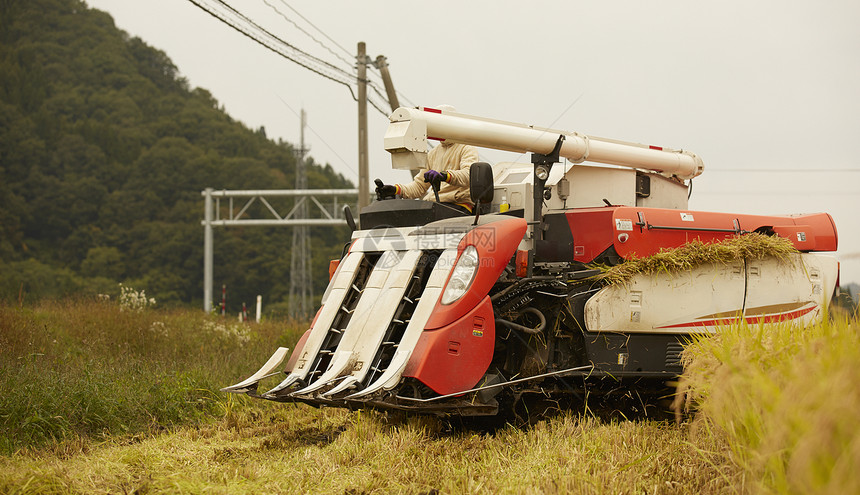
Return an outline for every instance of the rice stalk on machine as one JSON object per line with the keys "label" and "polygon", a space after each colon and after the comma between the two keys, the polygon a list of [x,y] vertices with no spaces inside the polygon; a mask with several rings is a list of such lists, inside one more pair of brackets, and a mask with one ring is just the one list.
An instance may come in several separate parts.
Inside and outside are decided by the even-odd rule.
{"label": "rice stalk on machine", "polygon": [[[587,393],[659,390],[682,372],[680,357],[684,342],[693,334],[718,332],[719,326],[736,322],[808,322],[822,318],[838,284],[838,265],[835,258],[817,253],[837,250],[837,231],[829,214],[769,216],[687,210],[691,181],[704,171],[703,161],[692,152],[599,138],[426,108],[399,108],[391,115],[384,141],[395,169],[414,169],[426,165],[427,139],[445,140],[482,147],[531,154],[531,163],[472,164],[470,193],[477,206],[475,216],[466,216],[434,201],[395,199],[374,202],[360,212],[360,224],[330,280],[314,320],[287,359],[288,350],[280,347],[256,374],[222,390],[280,402],[300,402],[320,406],[412,411],[440,415],[495,416],[530,398],[561,400]],[[634,274],[620,284],[599,276],[598,266],[617,266],[695,242],[707,245],[745,237],[752,239],[783,238],[797,249],[784,256],[746,257],[697,265],[675,273]],[[268,391],[257,390],[260,380],[278,373],[284,359],[283,380]]]}

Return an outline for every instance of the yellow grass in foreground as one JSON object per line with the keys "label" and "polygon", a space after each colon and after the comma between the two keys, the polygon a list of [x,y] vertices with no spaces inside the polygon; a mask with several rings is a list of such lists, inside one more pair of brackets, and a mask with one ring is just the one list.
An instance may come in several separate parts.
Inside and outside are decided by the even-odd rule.
{"label": "yellow grass in foreground", "polygon": [[860,344],[857,322],[825,322],[804,329],[789,325],[736,327],[725,329],[717,336],[698,340],[685,351],[685,383],[690,386],[690,400],[699,411],[694,431],[730,448],[728,462],[746,473],[745,479],[753,483],[753,489],[764,493],[843,494],[860,492]]}
{"label": "yellow grass in foreground", "polygon": [[444,433],[433,421],[413,419],[404,424],[387,425],[378,415],[337,410],[314,410],[306,406],[270,406],[252,413],[232,414],[216,425],[194,429],[187,428],[142,440],[118,439],[66,457],[54,454],[0,458],[0,493],[119,493],[123,492],[224,493],[601,493],[722,493],[741,483],[739,475],[716,466],[722,456],[702,452],[688,442],[685,428],[663,423],[629,422],[603,424],[593,419],[566,416],[544,422],[526,431],[510,427],[491,435],[468,432]]}

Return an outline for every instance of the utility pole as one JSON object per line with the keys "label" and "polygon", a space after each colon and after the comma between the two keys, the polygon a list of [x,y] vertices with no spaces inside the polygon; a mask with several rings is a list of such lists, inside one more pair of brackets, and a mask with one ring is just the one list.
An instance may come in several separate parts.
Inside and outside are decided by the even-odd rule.
{"label": "utility pole", "polygon": [[[291,254],[291,264],[289,298],[289,310],[291,317],[304,318],[310,316],[311,309],[312,285],[309,259],[311,255],[310,247],[309,230],[307,225],[298,225],[293,227],[293,234]],[[307,180],[305,172],[305,156],[308,150],[305,146],[304,131],[306,124],[306,114],[303,108],[301,112],[300,147],[297,151],[298,157],[296,164],[295,189],[300,190],[307,189]],[[296,213],[302,218],[307,218],[307,205],[304,198],[299,198],[296,207]]]}
{"label": "utility pole", "polygon": [[375,66],[380,72],[392,112],[396,110],[400,107],[398,98],[396,94],[388,68],[386,56],[380,55],[376,59]]}
{"label": "utility pole", "polygon": [[205,210],[204,215],[204,293],[203,297],[204,301],[204,311],[208,313],[212,311],[213,293],[213,275],[214,253],[214,243],[212,226],[213,214],[212,188],[206,188],[204,192],[204,206]]}
{"label": "utility pole", "polygon": [[369,191],[368,131],[367,100],[367,67],[366,46],[365,42],[358,42],[357,64],[358,94],[358,126],[359,130],[358,137],[359,156],[358,185],[359,192],[358,203],[359,212],[365,207],[369,205],[370,196]]}

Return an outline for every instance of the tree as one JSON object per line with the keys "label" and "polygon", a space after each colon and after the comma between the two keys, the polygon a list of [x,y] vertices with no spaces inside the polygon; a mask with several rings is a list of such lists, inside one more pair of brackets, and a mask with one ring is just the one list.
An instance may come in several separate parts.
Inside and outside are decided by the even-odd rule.
{"label": "tree", "polygon": [[[123,281],[146,290],[163,304],[198,304],[202,289],[202,189],[209,187],[229,189],[292,188],[295,157],[293,145],[268,140],[264,129],[251,130],[225,113],[208,90],[190,87],[166,54],[117,29],[108,13],[88,9],[80,0],[0,0],[0,261],[4,274],[15,273],[2,288],[2,297],[16,297],[22,283],[30,295],[52,296],[71,291],[99,291]],[[232,302],[252,301],[261,292],[269,301],[285,300],[289,288],[289,229],[252,229],[218,233],[218,274],[231,286]],[[307,168],[310,187],[329,188],[352,187],[342,176],[309,160]],[[324,254],[320,265],[337,255],[348,235],[344,232],[312,231],[315,249]],[[320,277],[314,290],[321,291],[326,277]],[[277,207],[289,208],[290,199]]]}

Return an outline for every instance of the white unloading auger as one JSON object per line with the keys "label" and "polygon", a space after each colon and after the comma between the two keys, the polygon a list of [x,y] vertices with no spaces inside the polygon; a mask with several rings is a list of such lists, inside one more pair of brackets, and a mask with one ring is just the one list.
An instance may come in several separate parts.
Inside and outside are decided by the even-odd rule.
{"label": "white unloading auger", "polygon": [[561,135],[563,139],[559,149],[559,156],[576,163],[587,161],[653,171],[686,180],[702,174],[704,167],[703,160],[692,152],[589,136],[575,132],[550,129],[456,113],[424,107],[412,108],[401,107],[391,114],[389,126],[384,138],[385,149],[392,154],[392,168],[409,170],[426,167],[427,139],[447,140],[475,146],[513,152],[548,154],[554,150]]}

